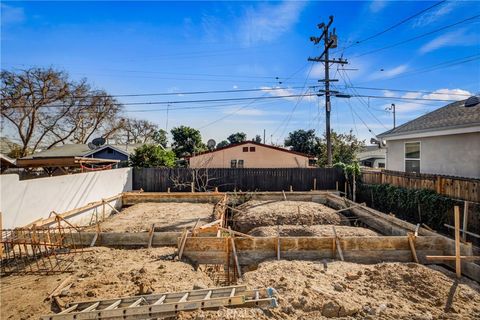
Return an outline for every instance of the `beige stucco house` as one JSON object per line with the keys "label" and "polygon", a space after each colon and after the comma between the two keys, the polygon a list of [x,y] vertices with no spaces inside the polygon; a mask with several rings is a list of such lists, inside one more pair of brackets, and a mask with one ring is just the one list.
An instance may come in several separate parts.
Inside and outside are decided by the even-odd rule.
{"label": "beige stucco house", "polygon": [[386,142],[386,169],[399,171],[447,175],[476,178],[480,178],[480,105],[478,97],[473,97],[466,100],[455,102],[420,117],[379,135],[378,138]]}
{"label": "beige stucco house", "polygon": [[189,164],[191,168],[308,168],[314,159],[308,155],[269,145],[248,141],[240,143],[229,145],[225,147],[193,156],[189,158]]}

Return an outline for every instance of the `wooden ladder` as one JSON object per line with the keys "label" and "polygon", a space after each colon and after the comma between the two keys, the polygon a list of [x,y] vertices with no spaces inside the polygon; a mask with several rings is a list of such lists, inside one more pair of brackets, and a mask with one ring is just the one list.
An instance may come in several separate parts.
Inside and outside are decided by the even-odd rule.
{"label": "wooden ladder", "polygon": [[230,306],[253,307],[257,306],[270,307],[277,307],[277,301],[274,295],[275,290],[271,288],[266,288],[249,290],[243,285],[221,287],[187,291],[163,293],[102,300],[97,300],[69,303],[66,308],[59,313],[41,316],[41,320],[68,319],[145,319],[171,317],[181,311],[215,308],[226,306]]}

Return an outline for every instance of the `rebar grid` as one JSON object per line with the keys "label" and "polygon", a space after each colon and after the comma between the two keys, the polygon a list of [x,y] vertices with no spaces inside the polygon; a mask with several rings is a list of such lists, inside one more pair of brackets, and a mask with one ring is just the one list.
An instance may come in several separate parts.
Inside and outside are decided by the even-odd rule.
{"label": "rebar grid", "polygon": [[34,225],[30,228],[1,229],[1,245],[0,276],[15,274],[51,274],[69,272],[73,272],[70,268],[74,259],[74,254],[83,252],[83,248],[77,248],[73,234],[78,233],[81,238],[81,230],[73,226],[62,226],[59,218],[55,225],[48,227],[37,227]]}

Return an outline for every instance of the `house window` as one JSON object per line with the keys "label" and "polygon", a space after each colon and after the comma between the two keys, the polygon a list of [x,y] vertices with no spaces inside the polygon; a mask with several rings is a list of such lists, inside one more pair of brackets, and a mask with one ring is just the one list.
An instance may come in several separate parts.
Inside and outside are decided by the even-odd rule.
{"label": "house window", "polygon": [[409,143],[405,143],[405,172],[411,172],[420,173],[420,142],[413,142]]}
{"label": "house window", "polygon": [[238,160],[237,163],[237,168],[244,168],[244,160]]}
{"label": "house window", "polygon": [[256,147],[250,147],[250,152],[255,152],[256,151]]}
{"label": "house window", "polygon": [[236,168],[237,166],[237,160],[231,160],[231,168]]}
{"label": "house window", "polygon": [[243,147],[243,152],[248,152],[248,147]]}

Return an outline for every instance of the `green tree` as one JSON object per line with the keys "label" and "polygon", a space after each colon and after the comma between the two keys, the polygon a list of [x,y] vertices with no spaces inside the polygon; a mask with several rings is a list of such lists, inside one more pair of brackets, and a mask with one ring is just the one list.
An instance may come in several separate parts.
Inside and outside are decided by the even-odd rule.
{"label": "green tree", "polygon": [[262,143],[262,139],[260,135],[256,135],[254,139],[251,140],[255,142],[258,143]]}
{"label": "green tree", "polygon": [[175,167],[175,155],[173,151],[167,151],[163,149],[160,145],[152,144],[146,144],[142,146],[135,149],[133,154],[130,156],[130,160],[129,165],[133,167],[141,167],[145,168],[152,167]]}
{"label": "green tree", "polygon": [[[332,146],[332,163],[344,163],[345,165],[349,165],[355,162],[356,158],[356,154],[365,146],[365,140],[360,140],[353,134],[352,130],[347,134],[341,134],[337,133],[332,130],[331,134]],[[326,140],[324,137],[320,142],[319,146],[318,161],[319,166],[327,166],[327,151]]]}
{"label": "green tree", "polygon": [[229,143],[227,140],[222,140],[224,141],[219,142],[216,147],[217,149],[220,148],[224,147],[230,144]]}
{"label": "green tree", "polygon": [[291,147],[291,150],[294,151],[303,153],[311,155],[316,155],[318,152],[319,142],[319,138],[315,134],[315,130],[312,129],[307,131],[303,130],[297,130],[289,133],[289,136],[285,140],[285,146]]}
{"label": "green tree", "polygon": [[206,145],[202,141],[201,135],[199,130],[186,126],[180,126],[172,129],[171,132],[173,140],[172,149],[177,157],[178,158],[183,158],[194,154],[206,150]]}
{"label": "green tree", "polygon": [[168,132],[162,129],[160,129],[156,131],[153,136],[153,140],[158,144],[166,148],[168,143],[167,133]]}
{"label": "green tree", "polygon": [[234,144],[246,141],[247,137],[247,135],[243,132],[236,132],[238,133],[234,133],[227,137],[227,140],[231,143],[229,144]]}

